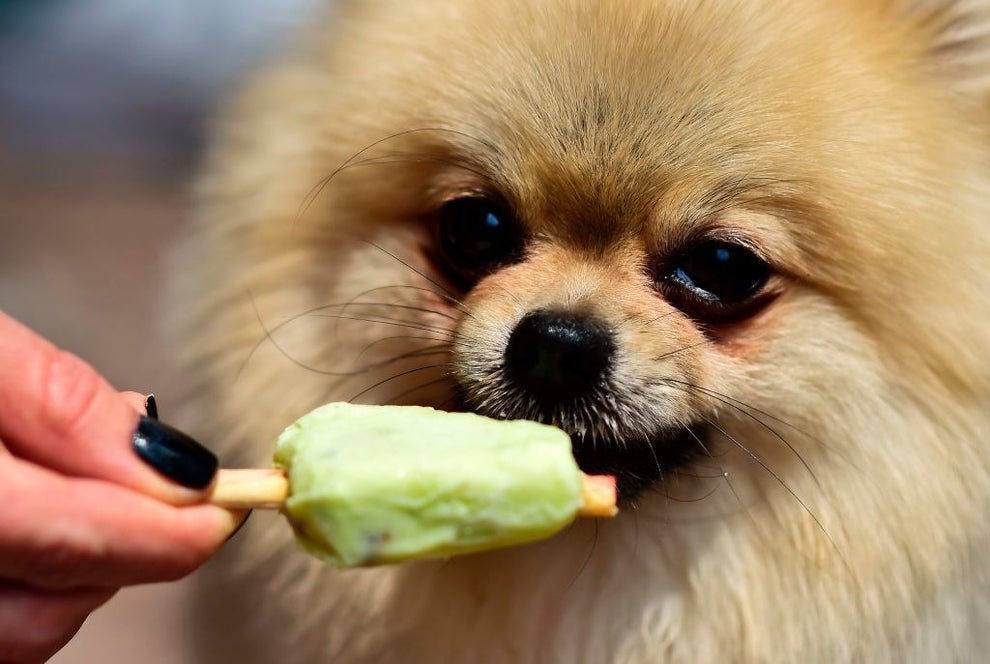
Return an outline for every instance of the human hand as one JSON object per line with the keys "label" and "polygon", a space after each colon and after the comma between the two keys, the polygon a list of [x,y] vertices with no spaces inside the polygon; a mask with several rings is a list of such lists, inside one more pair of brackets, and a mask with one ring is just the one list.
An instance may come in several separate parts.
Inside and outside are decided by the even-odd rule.
{"label": "human hand", "polygon": [[88,615],[123,586],[172,580],[185,576],[207,560],[232,535],[244,516],[201,503],[215,475],[217,459],[182,433],[143,416],[143,396],[117,392],[85,362],[45,341],[9,317],[0,312],[0,662],[44,662],[76,633]]}

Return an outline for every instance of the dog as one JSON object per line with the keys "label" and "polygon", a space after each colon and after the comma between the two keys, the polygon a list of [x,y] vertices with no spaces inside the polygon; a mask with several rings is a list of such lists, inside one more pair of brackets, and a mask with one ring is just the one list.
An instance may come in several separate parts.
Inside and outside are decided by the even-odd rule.
{"label": "dog", "polygon": [[312,407],[331,401],[416,404],[552,423],[570,433],[582,469],[616,474],[623,502],[614,521],[583,520],[542,543],[451,559],[363,570],[335,570],[301,553],[280,516],[260,514],[203,573],[193,609],[206,662],[977,662],[990,646],[987,548],[990,510],[990,150],[990,2],[935,0],[411,0],[340,2],[223,110],[206,163],[197,212],[178,259],[173,311],[189,400],[184,424],[218,449],[227,466],[267,466],[279,430]]}

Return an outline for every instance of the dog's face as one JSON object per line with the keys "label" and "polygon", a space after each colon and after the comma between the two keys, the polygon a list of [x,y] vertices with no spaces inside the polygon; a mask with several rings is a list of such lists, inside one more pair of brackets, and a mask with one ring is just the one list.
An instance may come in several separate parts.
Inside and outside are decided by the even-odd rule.
{"label": "dog's face", "polygon": [[[932,331],[934,319],[951,328],[966,297],[962,241],[972,236],[973,171],[979,137],[964,123],[966,100],[947,103],[951,74],[939,71],[930,35],[883,2],[871,8],[831,3],[621,3],[604,6],[557,2],[533,5],[425,2],[386,12],[356,11],[331,52],[280,82],[283,108],[262,113],[291,121],[287,133],[259,143],[288,174],[259,184],[262,211],[249,210],[269,247],[249,247],[266,265],[305,251],[305,265],[270,276],[258,265],[245,278],[258,300],[278,300],[281,315],[311,314],[284,327],[313,330],[304,345],[286,349],[325,372],[359,372],[331,396],[347,399],[384,380],[367,398],[465,406],[497,417],[538,419],[560,425],[574,436],[577,455],[589,470],[618,472],[627,494],[654,484],[669,467],[716,453],[712,435],[757,456],[732,430],[731,419],[758,425],[777,447],[795,432],[769,432],[762,412],[823,435],[896,370],[922,382],[932,371],[970,382],[965,354]],[[416,342],[395,338],[400,322],[427,327]],[[416,365],[436,365],[447,381]]]}
{"label": "dog's face", "polygon": [[[796,533],[812,518],[829,542],[854,559],[872,517],[952,472],[954,445],[936,432],[965,437],[974,425],[965,413],[987,393],[987,330],[985,106],[958,54],[982,54],[944,2],[798,2],[471,2],[356,3],[343,13],[338,35],[311,40],[308,51],[243,99],[214,159],[207,208],[191,255],[219,286],[198,313],[194,363],[226,396],[209,416],[235,438],[265,441],[286,420],[330,398],[416,403],[554,423],[572,434],[579,463],[588,471],[617,473],[624,495],[647,500],[658,486],[669,503],[671,475],[722,482],[730,471],[783,496],[767,512]],[[898,471],[882,478],[849,469],[892,462]],[[267,409],[245,423],[245,412],[261,402]]]}

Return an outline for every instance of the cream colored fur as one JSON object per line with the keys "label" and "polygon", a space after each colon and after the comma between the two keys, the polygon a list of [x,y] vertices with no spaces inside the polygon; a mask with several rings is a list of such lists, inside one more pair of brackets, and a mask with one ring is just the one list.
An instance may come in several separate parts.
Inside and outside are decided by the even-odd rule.
{"label": "cream colored fur", "polygon": [[[294,55],[272,67],[225,113],[207,169],[200,213],[181,255],[175,310],[189,385],[189,429],[220,447],[225,464],[266,464],[280,427],[321,402],[346,399],[444,404],[454,382],[480,390],[473,376],[497,359],[511,326],[530,308],[564,304],[593,311],[616,328],[622,350],[616,399],[635,415],[610,424],[621,432],[701,414],[727,432],[713,437],[718,453],[648,492],[612,522],[583,522],[541,544],[441,562],[337,573],[300,553],[279,517],[259,514],[205,573],[195,609],[206,662],[976,662],[990,649],[987,539],[990,534],[990,199],[985,2],[886,0],[375,0],[345,3],[328,26],[315,25]],[[641,267],[691,234],[716,230],[745,238],[774,261],[779,298],[752,319],[710,337],[663,299]],[[438,275],[424,253],[430,219],[444,199],[493,186],[517,209],[533,238],[527,260],[488,277],[462,298],[470,317],[437,292]],[[454,346],[344,377],[334,376],[437,343],[444,333],[352,319],[384,317],[454,331]],[[729,398],[671,388],[641,387],[656,376],[690,380]],[[434,309],[436,315],[372,304],[378,301]]]}

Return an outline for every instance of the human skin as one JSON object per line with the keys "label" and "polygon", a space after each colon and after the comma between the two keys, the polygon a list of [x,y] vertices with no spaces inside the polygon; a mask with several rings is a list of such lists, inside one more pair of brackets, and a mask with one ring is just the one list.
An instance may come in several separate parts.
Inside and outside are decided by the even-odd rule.
{"label": "human skin", "polygon": [[[168,477],[135,453],[135,433],[140,425],[153,431],[168,430],[145,416],[145,396],[132,392],[118,392],[86,362],[48,342],[5,314],[0,313],[0,480],[0,662],[45,661],[71,638],[89,615],[124,586],[173,580],[188,574],[208,559],[236,529],[244,515],[200,504],[211,485],[189,487],[188,477]],[[213,472],[203,460],[211,455],[189,439],[191,459],[207,482]]]}

